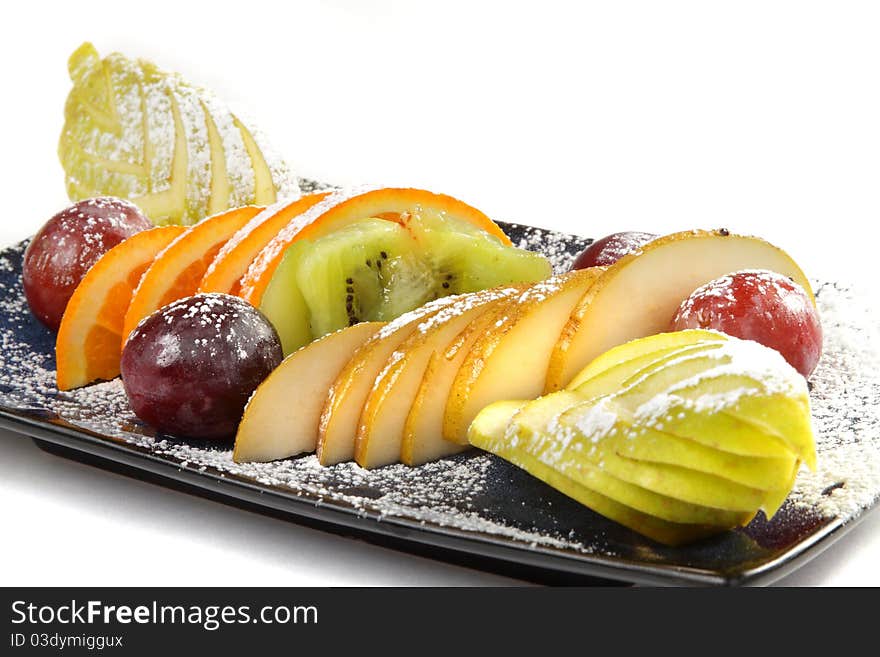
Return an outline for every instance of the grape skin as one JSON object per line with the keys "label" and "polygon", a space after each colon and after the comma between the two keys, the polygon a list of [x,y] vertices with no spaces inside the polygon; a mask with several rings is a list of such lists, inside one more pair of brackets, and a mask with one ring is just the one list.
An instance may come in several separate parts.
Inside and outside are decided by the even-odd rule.
{"label": "grape skin", "polygon": [[122,354],[121,368],[123,384],[131,406],[138,417],[163,432],[182,437],[209,439],[224,439],[234,435],[246,403],[256,388],[282,360],[282,350],[276,331],[260,312],[241,299],[230,295],[213,293],[194,295],[165,306],[142,321],[129,337]]}
{"label": "grape skin", "polygon": [[761,270],[743,270],[716,279],[697,289],[681,304],[672,321],[671,328],[675,331],[693,328],[714,329],[736,337],[755,341],[779,351],[788,362],[805,377],[809,377],[819,361],[822,350],[822,331],[819,316],[809,296],[803,288],[783,275],[774,272]]}
{"label": "grape skin", "polygon": [[584,269],[596,266],[609,266],[618,261],[621,257],[637,250],[646,243],[656,238],[656,235],[643,232],[627,231],[611,234],[593,242],[576,258],[571,267],[572,270]]}
{"label": "grape skin", "polygon": [[127,201],[110,197],[100,197],[81,201],[63,210],[51,218],[34,237],[24,253],[22,278],[25,295],[32,313],[50,329],[57,331],[66,306],[75,289],[92,265],[106,252],[127,238],[141,231],[151,228],[152,224],[135,205]]}

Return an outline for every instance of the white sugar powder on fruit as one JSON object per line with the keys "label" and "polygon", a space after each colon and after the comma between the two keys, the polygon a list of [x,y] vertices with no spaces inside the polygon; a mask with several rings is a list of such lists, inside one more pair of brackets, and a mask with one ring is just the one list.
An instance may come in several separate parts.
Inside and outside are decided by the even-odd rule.
{"label": "white sugar powder on fruit", "polygon": [[[609,553],[607,542],[592,531],[596,524],[586,519],[583,527],[556,523],[560,497],[543,498],[542,488],[531,488],[531,478],[489,454],[469,452],[415,468],[398,465],[366,471],[351,463],[322,468],[313,455],[268,463],[236,464],[229,448],[217,449],[159,437],[132,414],[119,379],[62,394],[55,387],[51,336],[34,322],[21,293],[18,265],[24,244],[2,254],[16,271],[0,266],[0,405],[22,415],[52,420],[93,432],[194,472],[268,486],[317,505],[326,504],[378,519],[398,519],[451,530],[500,536],[545,549]],[[818,303],[825,329],[825,354],[812,378],[811,402],[818,449],[818,472],[801,472],[786,507],[848,521],[880,495],[880,419],[876,410],[880,392],[880,333],[866,297],[830,283],[819,288]],[[549,232],[528,228],[518,245],[551,254],[554,271],[563,271],[587,241],[559,238]],[[518,485],[528,486],[529,495],[523,498],[524,512],[518,519],[509,515],[510,500],[493,497],[515,495]],[[596,425],[606,426],[597,415]]]}
{"label": "white sugar powder on fruit", "polygon": [[[634,417],[636,421],[652,426],[670,413],[670,409],[688,408],[700,412],[718,412],[736,405],[743,396],[757,394],[794,396],[807,394],[806,382],[785,360],[779,353],[752,341],[729,338],[711,350],[692,352],[669,361],[667,367],[686,366],[689,362],[708,361],[700,372],[676,382],[644,402],[635,410]],[[711,381],[723,381],[727,378],[742,382],[739,388],[702,393],[695,399],[684,395]],[[620,394],[637,388],[652,376],[648,374],[639,378],[625,388]]]}

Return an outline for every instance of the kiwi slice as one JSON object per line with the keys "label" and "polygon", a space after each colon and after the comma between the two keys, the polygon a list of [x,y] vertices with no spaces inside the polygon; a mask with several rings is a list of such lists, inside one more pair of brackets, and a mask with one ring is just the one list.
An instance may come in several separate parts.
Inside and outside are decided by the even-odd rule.
{"label": "kiwi slice", "polygon": [[261,309],[278,330],[286,354],[314,339],[343,327],[363,321],[389,321],[434,299],[449,295],[476,291],[501,285],[541,280],[551,274],[549,262],[541,255],[506,245],[497,238],[472,225],[439,215],[425,215],[413,213],[400,223],[378,218],[368,218],[354,222],[312,241],[295,242],[285,255],[263,297]]}
{"label": "kiwi slice", "polygon": [[[432,297],[425,293],[423,279],[428,275],[415,255],[416,244],[407,230],[398,223],[374,218],[370,218],[353,223],[316,240],[300,259],[296,279],[309,310],[312,336],[316,338],[337,329],[363,321],[390,319],[390,314],[400,314],[421,305]],[[394,290],[395,294],[389,298],[387,290]]]}
{"label": "kiwi slice", "polygon": [[296,282],[296,276],[301,256],[310,246],[307,241],[294,243],[289,247],[274,273],[262,296],[259,309],[275,327],[280,339],[284,356],[289,355],[301,347],[311,342],[313,338],[309,318],[309,309]]}

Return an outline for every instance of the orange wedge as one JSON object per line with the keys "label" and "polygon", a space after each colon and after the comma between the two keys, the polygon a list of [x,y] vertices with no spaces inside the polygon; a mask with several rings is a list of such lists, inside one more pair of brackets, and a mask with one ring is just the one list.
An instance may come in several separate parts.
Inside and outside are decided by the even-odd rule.
{"label": "orange wedge", "polygon": [[245,206],[217,214],[194,225],[168,245],[155,259],[142,276],[125,315],[122,330],[122,345],[140,321],[156,310],[172,302],[195,293],[206,270],[224,244],[251,219],[265,208],[255,206]]}
{"label": "orange wedge", "polygon": [[281,229],[297,216],[325,198],[329,193],[323,192],[305,196],[293,201],[282,201],[266,208],[237,231],[219,251],[208,267],[198,287],[198,292],[216,292],[237,294],[240,280],[255,257],[276,235]]}
{"label": "orange wedge", "polygon": [[293,242],[303,239],[313,239],[358,220],[372,217],[385,219],[406,225],[408,217],[419,212],[428,211],[446,215],[451,218],[468,222],[497,237],[506,245],[511,245],[510,240],[497,224],[482,212],[453,197],[423,190],[407,188],[358,188],[334,193],[290,221],[259,253],[253,260],[241,280],[238,295],[259,308],[263,294],[286,250]]}
{"label": "orange wedge", "polygon": [[129,305],[133,291],[137,286],[143,273],[161,251],[188,229],[181,226],[166,226],[155,228],[133,235],[105,253],[89,270],[75,290],[64,312],[56,341],[57,387],[61,390],[68,390],[88,384],[100,379],[108,380],[118,376],[121,353],[121,336],[124,317]]}

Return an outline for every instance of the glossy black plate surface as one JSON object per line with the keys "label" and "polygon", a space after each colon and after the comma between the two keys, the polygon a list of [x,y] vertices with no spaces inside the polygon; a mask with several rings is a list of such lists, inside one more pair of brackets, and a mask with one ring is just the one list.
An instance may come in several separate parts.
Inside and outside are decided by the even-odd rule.
{"label": "glossy black plate surface", "polygon": [[[414,469],[398,465],[367,472],[350,463],[323,469],[312,455],[268,464],[234,465],[230,449],[158,435],[132,415],[118,380],[63,394],[54,387],[54,336],[31,317],[19,286],[23,243],[0,252],[0,425],[67,449],[229,500],[256,506],[293,519],[307,519],[372,536],[393,538],[396,545],[426,546],[480,558],[477,565],[495,561],[553,575],[556,582],[588,576],[629,582],[716,585],[768,583],[782,576],[822,551],[874,506],[880,492],[880,363],[874,302],[836,283],[815,284],[826,333],[825,356],[811,382],[814,419],[818,436],[820,469],[817,473],[801,473],[794,493],[771,522],[760,516],[746,528],[683,548],[664,548],[606,520],[502,460],[488,454],[468,453]],[[515,242],[546,253],[560,271],[588,240],[515,224],[502,224]]]}

